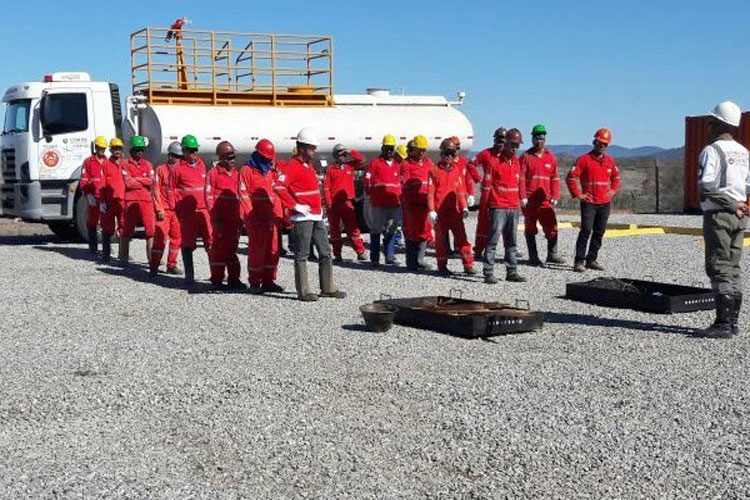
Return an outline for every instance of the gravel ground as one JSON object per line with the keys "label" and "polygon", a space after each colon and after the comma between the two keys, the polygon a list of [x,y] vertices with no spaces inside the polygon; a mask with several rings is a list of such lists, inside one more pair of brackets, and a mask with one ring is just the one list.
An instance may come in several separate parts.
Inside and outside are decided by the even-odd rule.
{"label": "gravel ground", "polygon": [[[662,226],[689,227],[700,228],[702,225],[702,215],[668,214],[643,214],[621,213],[612,213],[609,219],[610,223],[634,224],[650,226]],[[568,212],[564,215],[560,216],[560,219],[568,221],[580,220],[580,216],[572,212]]]}
{"label": "gravel ground", "polygon": [[[2,334],[0,344],[0,498],[131,498],[428,497],[747,498],[750,494],[750,397],[747,392],[749,333],[728,341],[703,341],[684,334],[713,320],[711,312],[666,316],[589,306],[560,299],[567,281],[581,279],[567,269],[521,269],[529,283],[488,286],[466,277],[448,278],[371,270],[350,260],[334,272],[349,298],[304,304],[287,295],[274,298],[211,292],[204,282],[191,292],[181,289],[180,280],[164,276],[151,284],[142,266],[123,271],[89,261],[84,245],[59,243],[49,236],[0,236]],[[385,335],[363,332],[357,306],[386,293],[396,296],[443,294],[459,287],[467,298],[495,300],[529,299],[533,308],[549,312],[544,331],[482,340],[465,340],[397,325]],[[605,239],[601,260],[615,276],[653,275],[658,281],[705,282],[698,237],[662,235]],[[279,283],[293,289],[292,264],[283,260]],[[570,255],[577,230],[562,230],[561,247]],[[144,242],[134,241],[132,253],[137,263],[145,261]],[[208,278],[205,254],[197,252],[198,277]],[[747,329],[748,313],[740,321]]]}

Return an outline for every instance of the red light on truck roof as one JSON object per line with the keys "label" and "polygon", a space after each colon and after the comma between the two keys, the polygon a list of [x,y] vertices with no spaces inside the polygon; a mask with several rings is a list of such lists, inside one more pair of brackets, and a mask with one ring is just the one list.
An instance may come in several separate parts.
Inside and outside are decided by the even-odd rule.
{"label": "red light on truck roof", "polygon": [[46,75],[44,75],[43,80],[44,83],[48,83],[53,82],[53,76],[50,74]]}

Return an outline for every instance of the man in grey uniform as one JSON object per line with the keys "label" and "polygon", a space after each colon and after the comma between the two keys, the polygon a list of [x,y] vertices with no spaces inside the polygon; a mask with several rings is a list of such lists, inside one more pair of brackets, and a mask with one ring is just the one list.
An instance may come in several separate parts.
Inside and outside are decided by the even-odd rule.
{"label": "man in grey uniform", "polygon": [[748,150],[736,141],[732,135],[740,125],[741,112],[737,104],[727,101],[719,104],[714,108],[709,125],[710,143],[702,150],[699,161],[699,184],[701,191],[701,206],[703,210],[703,232],[705,244],[705,268],[716,295],[716,320],[710,327],[697,333],[697,336],[711,338],[728,338],[739,333],[738,321],[742,300],[741,268],[740,264],[745,226],[745,218],[749,212],[750,174]]}

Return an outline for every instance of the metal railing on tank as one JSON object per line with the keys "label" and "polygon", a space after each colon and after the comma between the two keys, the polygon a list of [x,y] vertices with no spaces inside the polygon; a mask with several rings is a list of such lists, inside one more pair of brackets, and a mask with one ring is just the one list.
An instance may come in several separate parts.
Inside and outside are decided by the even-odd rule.
{"label": "metal railing on tank", "polygon": [[332,37],[183,30],[184,20],[178,20],[169,28],[145,28],[131,34],[131,73],[133,94],[145,96],[150,104],[227,105],[264,106],[331,106],[333,102],[333,46]]}

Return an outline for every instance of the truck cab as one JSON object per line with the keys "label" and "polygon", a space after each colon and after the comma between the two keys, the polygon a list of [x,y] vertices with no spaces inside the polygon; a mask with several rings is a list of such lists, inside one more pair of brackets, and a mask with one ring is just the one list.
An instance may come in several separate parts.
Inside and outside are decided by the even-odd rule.
{"label": "truck cab", "polygon": [[119,135],[122,121],[118,86],[104,82],[92,82],[87,73],[67,72],[48,75],[42,81],[19,83],[7,89],[2,99],[5,109],[4,127],[0,139],[0,165],[2,173],[2,215],[16,217],[29,221],[46,222],[56,234],[66,239],[85,238],[86,201],[80,195],[78,187],[83,160],[91,154],[93,139],[99,135],[111,138]]}

